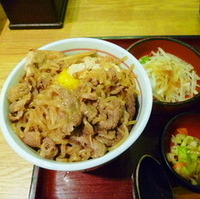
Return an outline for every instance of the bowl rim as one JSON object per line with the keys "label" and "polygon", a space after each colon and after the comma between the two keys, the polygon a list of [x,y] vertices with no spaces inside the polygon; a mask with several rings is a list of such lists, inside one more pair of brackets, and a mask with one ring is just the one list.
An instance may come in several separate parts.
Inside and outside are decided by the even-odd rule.
{"label": "bowl rim", "polygon": [[149,154],[143,154],[138,161],[135,169],[131,177],[134,182],[135,190],[136,194],[138,197],[138,199],[142,199],[141,194],[142,196],[141,192],[142,192],[140,182],[141,177],[142,169],[144,169],[144,165],[147,167],[149,167],[145,165],[147,164],[143,164],[148,161],[153,165],[150,165],[154,167],[154,171],[156,171],[156,168],[159,169],[160,176],[162,173],[162,177],[164,177],[164,180],[167,187],[170,191],[171,198],[175,198],[173,197],[174,195],[173,190],[170,181],[169,176],[168,178],[167,174],[163,169],[163,167],[160,161],[153,156]]}
{"label": "bowl rim", "polygon": [[164,151],[165,141],[166,135],[168,134],[168,130],[171,125],[178,119],[186,115],[192,115],[190,114],[200,115],[200,113],[196,111],[188,111],[190,112],[186,112],[178,114],[173,117],[168,121],[163,130],[160,137],[160,145],[162,160],[163,160],[165,165],[167,168],[178,181],[183,185],[192,191],[194,191],[198,193],[200,193],[200,186],[193,185],[188,181],[184,178],[175,172],[167,158],[165,150]]}
{"label": "bowl rim", "polygon": [[[141,39],[135,42],[128,47],[127,49],[131,54],[131,50],[141,44],[149,41],[158,40],[165,40],[170,41],[176,43],[177,43],[184,46],[190,50],[194,53],[200,58],[200,52],[198,51],[193,47],[187,43],[183,41],[173,38],[169,37],[160,36],[156,37],[149,37]],[[191,98],[187,99],[183,101],[175,102],[166,102],[158,100],[157,99],[153,97],[153,103],[155,104],[167,106],[177,106],[186,105],[194,101],[195,101],[200,98],[200,92],[197,92],[199,93],[195,95]]]}
{"label": "bowl rim", "polygon": [[127,49],[130,53],[130,49],[131,50],[136,46],[141,45],[139,44],[143,43],[147,41],[156,40],[166,40],[174,42],[182,45],[185,46],[191,50],[196,54],[199,56],[200,56],[200,52],[198,51],[193,47],[189,44],[185,42],[178,39],[176,39],[171,37],[157,36],[159,37],[154,36],[156,37],[149,37],[141,39],[135,42],[128,47]]}
{"label": "bowl rim", "polygon": [[[1,126],[1,130],[5,138],[10,145],[13,150],[19,155],[30,162],[38,166],[49,169],[54,170],[71,171],[75,171],[91,169],[106,163],[112,160],[117,157],[129,148],[138,138],[142,133],[149,119],[151,113],[152,107],[152,93],[151,88],[148,84],[150,83],[149,79],[145,71],[137,59],[130,53],[123,48],[117,45],[107,41],[99,39],[91,38],[70,38],[56,41],[48,44],[38,49],[45,50],[50,50],[61,44],[65,43],[66,46],[68,43],[77,42],[89,42],[88,46],[93,42],[100,43],[100,45],[105,45],[106,47],[113,48],[113,51],[119,53],[119,58],[123,54],[127,55],[132,62],[137,64],[137,68],[142,75],[142,77],[145,81],[145,84],[149,90],[145,95],[150,99],[145,101],[145,108],[141,109],[144,114],[142,120],[140,115],[140,122],[138,125],[134,136],[134,133],[130,135],[131,139],[127,140],[126,144],[121,145],[114,150],[108,153],[101,157],[94,159],[84,161],[76,162],[69,162],[65,163],[52,160],[44,159],[38,155],[36,157],[35,152],[29,150],[27,151],[28,146],[22,146],[17,143],[13,138],[11,134],[13,133],[18,137],[12,129],[11,133],[9,128],[8,130],[9,125],[7,124],[6,117],[4,114],[5,107],[4,106],[7,100],[6,94],[11,80],[15,75],[18,70],[22,71],[25,63],[26,57],[14,67],[7,78],[3,86],[0,97],[0,113],[3,117],[0,117]],[[113,53],[114,56],[117,53]],[[22,145],[24,143],[21,141]]]}

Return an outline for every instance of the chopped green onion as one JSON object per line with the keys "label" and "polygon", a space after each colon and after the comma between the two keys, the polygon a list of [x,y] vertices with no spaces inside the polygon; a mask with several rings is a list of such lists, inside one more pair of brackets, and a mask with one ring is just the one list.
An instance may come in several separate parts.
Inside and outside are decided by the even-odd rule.
{"label": "chopped green onion", "polygon": [[139,59],[139,60],[141,64],[144,64],[151,60],[152,59],[148,56],[144,56]]}

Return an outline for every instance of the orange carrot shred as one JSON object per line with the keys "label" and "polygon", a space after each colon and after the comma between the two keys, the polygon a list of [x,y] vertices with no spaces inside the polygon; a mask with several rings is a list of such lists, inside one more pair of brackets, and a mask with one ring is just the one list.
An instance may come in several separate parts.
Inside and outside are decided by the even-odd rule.
{"label": "orange carrot shred", "polygon": [[180,162],[176,163],[174,166],[173,164],[173,169],[176,169],[186,166],[186,163],[184,162]]}
{"label": "orange carrot shred", "polygon": [[188,135],[188,131],[187,128],[177,128],[176,130],[179,134]]}

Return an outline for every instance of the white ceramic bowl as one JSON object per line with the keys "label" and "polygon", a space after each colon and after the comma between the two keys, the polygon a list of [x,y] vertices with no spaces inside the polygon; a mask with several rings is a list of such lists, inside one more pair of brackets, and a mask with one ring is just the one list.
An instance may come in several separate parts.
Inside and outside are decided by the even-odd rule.
{"label": "white ceramic bowl", "polygon": [[0,101],[0,122],[1,128],[5,138],[12,148],[21,156],[25,159],[38,166],[44,168],[53,170],[72,171],[85,170],[97,167],[106,163],[112,160],[118,156],[131,146],[138,138],[141,134],[147,123],[151,112],[152,106],[152,92],[149,80],[147,75],[143,68],[134,56],[124,49],[112,43],[103,40],[91,38],[72,38],[53,42],[39,49],[46,50],[52,50],[63,51],[70,54],[81,52],[88,50],[94,49],[98,51],[98,53],[105,55],[111,55],[119,58],[127,57],[128,59],[122,63],[122,67],[128,67],[134,64],[134,72],[137,76],[137,84],[141,94],[139,97],[139,109],[137,117],[137,122],[131,130],[129,137],[117,148],[114,150],[109,152],[103,156],[99,158],[80,162],[70,163],[64,163],[46,159],[40,156],[32,149],[22,142],[12,129],[10,123],[8,116],[8,107],[7,92],[12,86],[16,84],[19,78],[24,72],[25,58],[18,64],[10,74],[7,79],[2,89]]}

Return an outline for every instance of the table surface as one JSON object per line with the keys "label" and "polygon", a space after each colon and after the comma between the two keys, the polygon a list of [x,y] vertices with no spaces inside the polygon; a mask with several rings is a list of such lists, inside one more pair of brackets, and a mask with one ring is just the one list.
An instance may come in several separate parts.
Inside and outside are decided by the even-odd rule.
{"label": "table surface", "polygon": [[[7,76],[19,61],[25,57],[28,50],[34,48],[38,48],[46,44],[57,40],[75,37],[99,37],[103,38],[114,37],[132,37],[141,38],[145,36],[156,36],[160,35],[177,36],[200,36],[200,30],[199,0],[187,1],[189,0],[141,0],[115,0],[111,1],[101,0],[97,1],[77,0],[69,0],[67,8],[64,27],[62,29],[26,30],[10,30],[8,27],[10,21],[7,21],[0,37],[0,58],[1,62],[0,73],[0,91]],[[24,160],[15,153],[7,144],[1,133],[0,136],[0,199],[23,199],[28,198],[29,191],[31,180],[33,165]],[[177,199],[195,199],[200,198],[200,195],[184,189],[178,189],[175,194]]]}

